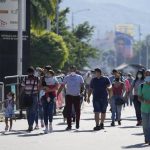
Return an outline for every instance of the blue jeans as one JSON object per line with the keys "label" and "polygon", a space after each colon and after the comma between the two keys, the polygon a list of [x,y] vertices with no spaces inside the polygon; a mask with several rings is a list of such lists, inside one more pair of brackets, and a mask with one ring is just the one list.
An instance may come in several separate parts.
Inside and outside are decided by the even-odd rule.
{"label": "blue jeans", "polygon": [[142,122],[144,135],[145,137],[145,141],[149,142],[150,144],[150,113],[142,113]]}
{"label": "blue jeans", "polygon": [[142,121],[141,112],[141,103],[142,102],[138,101],[138,96],[136,95],[134,95],[133,101],[136,114],[137,121]]}
{"label": "blue jeans", "polygon": [[43,110],[43,106],[39,104],[38,103],[38,107],[35,119],[36,124],[38,124],[38,119],[40,118],[42,121],[44,119]]}
{"label": "blue jeans", "polygon": [[34,94],[33,97],[33,102],[32,106],[28,107],[26,111],[27,111],[27,119],[29,127],[33,127],[33,124],[35,120],[36,114],[37,116],[38,102],[38,94]]}
{"label": "blue jeans", "polygon": [[43,100],[42,104],[43,102],[42,106],[43,105],[44,122],[47,127],[48,124],[48,120],[51,124],[53,120],[53,116],[54,104],[54,97],[50,99],[52,100],[49,102],[48,103],[46,97],[44,97]]}
{"label": "blue jeans", "polygon": [[110,102],[111,106],[112,118],[111,116],[112,121],[115,121],[116,118],[119,122],[121,119],[121,115],[122,105],[116,105],[115,103],[115,99],[119,96],[113,96],[111,99],[111,104]]}

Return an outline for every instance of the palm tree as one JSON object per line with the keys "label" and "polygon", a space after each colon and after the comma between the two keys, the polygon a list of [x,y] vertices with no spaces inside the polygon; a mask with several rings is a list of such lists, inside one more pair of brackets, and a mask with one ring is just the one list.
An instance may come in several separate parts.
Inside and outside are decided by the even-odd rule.
{"label": "palm tree", "polygon": [[40,29],[45,28],[45,26],[47,18],[48,18],[52,21],[54,21],[55,17],[56,11],[57,0],[31,0],[31,4],[30,7],[31,5],[30,11],[31,9],[31,22],[32,28]]}

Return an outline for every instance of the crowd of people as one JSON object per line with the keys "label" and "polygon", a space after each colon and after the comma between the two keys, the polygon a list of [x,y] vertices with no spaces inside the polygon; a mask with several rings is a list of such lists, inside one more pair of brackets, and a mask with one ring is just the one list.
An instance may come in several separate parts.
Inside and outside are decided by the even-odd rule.
{"label": "crowd of people", "polygon": [[[150,83],[150,70],[141,69],[137,71],[135,77],[130,73],[123,74],[117,70],[112,70],[111,76],[104,75],[101,69],[97,68],[92,71],[88,71],[86,74],[82,75],[78,72],[76,66],[71,66],[68,73],[62,75],[60,71],[58,72],[60,76],[59,79],[56,75],[51,66],[47,66],[43,69],[38,67],[35,70],[32,66],[27,69],[28,76],[24,78],[21,84],[22,88],[21,93],[24,95],[22,101],[22,105],[26,108],[27,112],[28,130],[30,132],[34,130],[33,126],[35,121],[35,129],[39,129],[38,121],[40,116],[41,123],[41,127],[45,127],[44,133],[47,134],[53,131],[53,116],[56,112],[56,102],[61,94],[63,89],[65,96],[65,116],[67,120],[67,126],[66,130],[72,130],[72,116],[76,124],[76,129],[80,129],[80,124],[81,106],[83,100],[90,104],[91,99],[93,104],[96,126],[92,129],[96,131],[104,129],[105,125],[106,112],[109,104],[110,105],[111,117],[111,122],[110,126],[115,126],[116,121],[118,122],[118,126],[122,124],[122,120],[121,116],[122,108],[128,105],[134,105],[136,118],[137,120],[136,126],[142,126],[146,143],[150,145]],[[8,100],[4,101],[5,105],[5,121],[6,125],[5,130],[12,130],[12,119],[14,116],[14,103],[15,95],[11,92],[7,94],[7,99]],[[10,118],[10,127],[8,124],[8,118]]]}

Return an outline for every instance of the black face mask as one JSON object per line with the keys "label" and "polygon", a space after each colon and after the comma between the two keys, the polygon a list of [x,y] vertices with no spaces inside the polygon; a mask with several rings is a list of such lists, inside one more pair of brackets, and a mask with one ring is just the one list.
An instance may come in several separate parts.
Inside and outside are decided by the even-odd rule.
{"label": "black face mask", "polygon": [[119,78],[115,78],[115,81],[118,82],[119,82],[120,79]]}

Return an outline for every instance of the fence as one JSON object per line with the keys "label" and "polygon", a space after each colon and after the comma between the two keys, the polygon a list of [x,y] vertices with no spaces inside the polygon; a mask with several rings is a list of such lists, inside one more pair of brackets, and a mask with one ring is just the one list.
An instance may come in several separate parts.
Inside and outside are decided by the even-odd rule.
{"label": "fence", "polygon": [[[0,82],[0,102],[4,101],[4,83],[2,82]],[[3,105],[0,105],[0,113],[3,109]]]}

